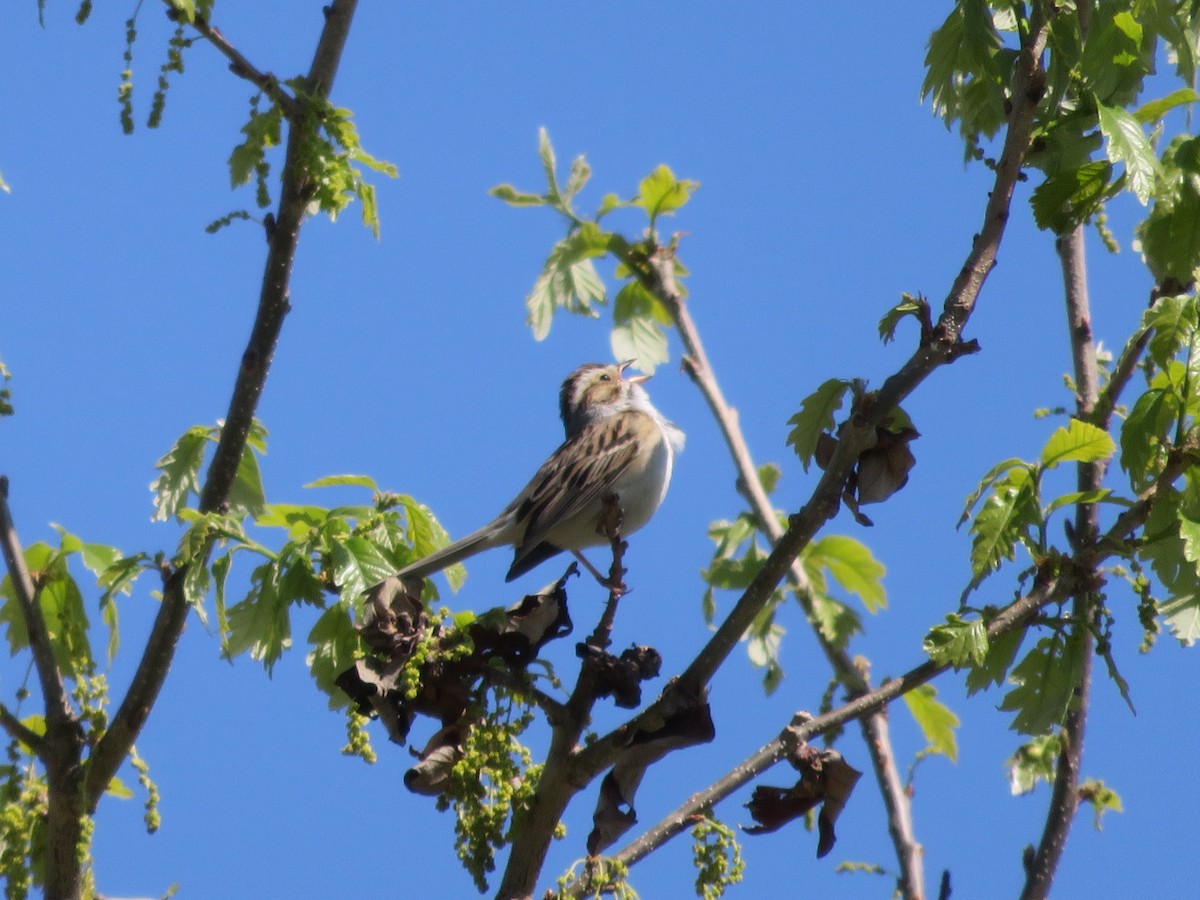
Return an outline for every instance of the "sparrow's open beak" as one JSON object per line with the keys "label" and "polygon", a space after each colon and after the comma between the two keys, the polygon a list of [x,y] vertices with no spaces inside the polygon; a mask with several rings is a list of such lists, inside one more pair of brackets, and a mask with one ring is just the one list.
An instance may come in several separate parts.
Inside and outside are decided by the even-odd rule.
{"label": "sparrow's open beak", "polygon": [[[624,380],[628,383],[635,384],[641,384],[653,377],[649,374],[640,374]],[[620,363],[618,367],[620,372],[623,374],[625,370],[636,362],[636,359],[629,359]]]}

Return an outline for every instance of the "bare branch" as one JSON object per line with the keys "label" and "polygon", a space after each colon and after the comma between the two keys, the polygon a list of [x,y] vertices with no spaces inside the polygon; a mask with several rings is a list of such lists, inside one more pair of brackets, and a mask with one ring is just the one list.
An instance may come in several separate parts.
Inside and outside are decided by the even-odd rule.
{"label": "bare branch", "polygon": [[[648,261],[654,276],[649,285],[670,311],[686,351],[682,365],[706,400],[724,436],[738,474],[737,488],[749,504],[758,528],[775,546],[785,533],[761,484],[756,466],[741,429],[737,413],[726,402],[683,294],[677,287],[674,275],[674,256],[669,253],[660,253]],[[889,827],[902,875],[903,895],[910,900],[924,897],[922,854],[912,829],[911,804],[895,765],[885,716],[874,714],[861,720],[860,724],[889,818]],[[871,692],[872,686],[844,649],[836,646],[814,625],[813,634],[834,671],[852,697]],[[815,604],[807,574],[799,560],[793,560],[785,574],[810,623],[816,623]]]}
{"label": "bare branch", "polygon": [[[301,106],[293,96],[284,90],[276,76],[259,70],[225,38],[221,32],[198,15],[190,25],[222,54],[230,60],[230,71],[237,76],[254,84],[275,102],[279,105],[285,117],[290,121],[295,122],[301,110]],[[169,0],[165,0],[170,8]]]}
{"label": "bare branch", "polygon": [[[301,132],[303,121],[294,121],[289,133],[276,226],[271,232],[258,309],[248,344],[244,351],[225,423],[201,492],[200,508],[204,513],[218,510],[227,502],[245,447],[285,317],[290,308],[289,295],[290,277],[300,230],[313,189],[301,152],[306,136]],[[88,793],[92,808],[136,739],[158,695],[168,671],[189,609],[183,588],[188,568],[182,567],[171,574],[164,587],[163,600],[131,685],[110,725],[94,750],[88,775]],[[325,24],[308,78],[316,96],[324,98],[332,86],[340,55],[357,5],[356,0],[334,0],[325,10]],[[192,565],[205,565],[208,554],[206,550]]]}
{"label": "bare branch", "polygon": [[8,503],[9,484],[7,476],[0,476],[0,544],[28,636],[31,652],[44,700],[48,728],[73,721],[74,715],[64,684],[62,673],[57,663],[35,584],[25,562],[24,553],[17,534]]}
{"label": "bare branch", "polygon": [[[1063,724],[1063,741],[1043,832],[1037,848],[1026,867],[1026,881],[1021,895],[1024,900],[1040,900],[1047,896],[1079,804],[1078,790],[1086,724],[1090,701],[1092,665],[1095,637],[1089,626],[1080,625],[1083,663],[1075,698]],[[1083,227],[1078,225],[1070,234],[1059,238],[1057,244],[1064,280],[1064,289],[1077,395],[1077,416],[1086,421],[1092,418],[1099,395],[1099,379],[1091,321]],[[1093,542],[1099,528],[1099,508],[1094,504],[1080,504],[1076,506],[1075,539],[1078,543]],[[1107,463],[1099,461],[1077,464],[1077,485],[1080,492],[1095,491],[1102,483]],[[1097,593],[1089,583],[1076,594],[1073,603],[1074,614],[1081,621],[1092,621],[1096,615]]]}

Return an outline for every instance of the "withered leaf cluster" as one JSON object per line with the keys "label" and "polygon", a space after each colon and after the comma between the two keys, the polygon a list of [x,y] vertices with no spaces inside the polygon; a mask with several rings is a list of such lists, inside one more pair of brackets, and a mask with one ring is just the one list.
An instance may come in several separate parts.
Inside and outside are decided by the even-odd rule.
{"label": "withered leaf cluster", "polygon": [[668,690],[667,696],[675,698],[675,705],[667,710],[657,727],[634,730],[612,768],[603,780],[593,818],[593,829],[587,838],[587,850],[590,857],[599,854],[614,843],[638,821],[634,805],[636,792],[647,768],[673,750],[709,742],[716,736],[709,705],[704,697],[690,697]]}
{"label": "withered leaf cluster", "polygon": [[[364,620],[356,627],[372,653],[338,676],[336,682],[364,715],[378,717],[392,741],[402,746],[417,715],[435,717],[442,725],[419,754],[420,762],[405,775],[406,786],[419,793],[438,794],[446,772],[460,753],[470,723],[465,720],[467,708],[482,676],[493,666],[501,666],[511,673],[521,673],[547,642],[571,633],[572,625],[567,606],[564,577],[506,609],[495,609],[478,617],[466,629],[467,640],[453,628],[431,627],[430,617],[419,597],[419,586],[405,584],[393,576],[368,590]],[[426,642],[423,662],[414,674],[409,663],[422,640]]]}
{"label": "withered leaf cluster", "polygon": [[821,810],[817,818],[819,838],[817,852],[818,859],[827,856],[836,842],[835,823],[861,774],[847,763],[836,750],[821,750],[803,743],[788,759],[792,766],[802,774],[795,786],[785,788],[762,785],[756,787],[750,800],[746,805],[757,824],[743,830],[748,834],[761,834],[776,831],[784,825],[820,806]]}
{"label": "withered leaf cluster", "polygon": [[[906,485],[910,472],[916,461],[909,445],[920,433],[907,422],[896,425],[889,423],[876,429],[874,444],[858,457],[843,493],[843,499],[858,523],[869,527],[874,523],[859,510],[860,505],[883,502]],[[838,445],[838,439],[827,433],[823,433],[818,436],[814,458],[822,469],[826,468]]]}

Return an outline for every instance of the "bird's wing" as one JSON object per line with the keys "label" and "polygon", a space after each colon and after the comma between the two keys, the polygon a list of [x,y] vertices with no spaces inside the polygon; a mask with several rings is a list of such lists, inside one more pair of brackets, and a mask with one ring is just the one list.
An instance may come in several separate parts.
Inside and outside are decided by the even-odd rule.
{"label": "bird's wing", "polygon": [[638,455],[638,432],[633,416],[626,413],[612,419],[595,422],[559,448],[543,465],[513,504],[518,520],[526,522],[524,535],[517,547],[517,561],[540,545],[550,532],[607,493]]}

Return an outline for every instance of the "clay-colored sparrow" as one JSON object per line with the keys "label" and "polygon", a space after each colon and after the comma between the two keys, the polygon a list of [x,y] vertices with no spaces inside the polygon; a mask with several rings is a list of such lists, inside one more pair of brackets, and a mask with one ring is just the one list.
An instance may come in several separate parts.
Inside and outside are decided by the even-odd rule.
{"label": "clay-colored sparrow", "polygon": [[515,557],[505,579],[510,581],[564,550],[572,551],[594,574],[599,574],[580,554],[581,548],[609,543],[598,527],[607,497],[614,496],[623,513],[621,536],[628,536],[646,524],[664,498],[672,473],[674,454],[684,446],[684,433],[656,411],[642,385],[650,376],[622,377],[632,360],[616,365],[584,364],[565,380],[560,393],[560,412],[568,439],[547,459],[528,484],[494,520],[477,531],[399,571],[400,578],[425,577],[484,550],[503,545],[514,545]]}

